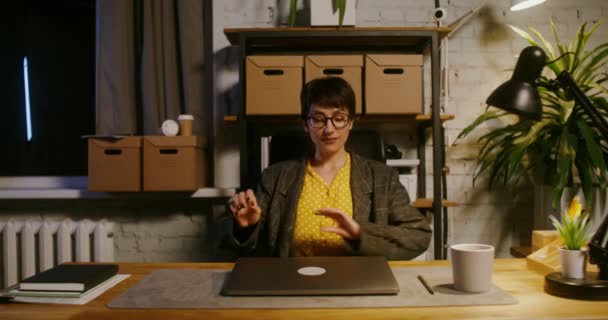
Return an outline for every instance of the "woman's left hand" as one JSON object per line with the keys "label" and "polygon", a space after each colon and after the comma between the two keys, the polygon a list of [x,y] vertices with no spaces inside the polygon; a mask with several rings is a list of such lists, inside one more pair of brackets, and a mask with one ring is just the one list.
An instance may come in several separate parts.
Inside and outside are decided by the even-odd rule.
{"label": "woman's left hand", "polygon": [[315,214],[324,216],[329,218],[333,220],[337,223],[336,227],[327,226],[321,227],[321,232],[329,232],[337,234],[348,240],[355,240],[359,239],[360,232],[360,228],[359,224],[343,211],[339,209],[331,208],[321,208]]}

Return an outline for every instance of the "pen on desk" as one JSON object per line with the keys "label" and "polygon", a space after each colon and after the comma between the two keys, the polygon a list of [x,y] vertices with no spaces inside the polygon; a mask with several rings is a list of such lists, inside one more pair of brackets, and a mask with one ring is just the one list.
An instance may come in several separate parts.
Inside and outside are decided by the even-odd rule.
{"label": "pen on desk", "polygon": [[418,279],[426,289],[429,293],[434,295],[434,291],[428,284],[422,276],[423,275],[418,275],[417,277]]}

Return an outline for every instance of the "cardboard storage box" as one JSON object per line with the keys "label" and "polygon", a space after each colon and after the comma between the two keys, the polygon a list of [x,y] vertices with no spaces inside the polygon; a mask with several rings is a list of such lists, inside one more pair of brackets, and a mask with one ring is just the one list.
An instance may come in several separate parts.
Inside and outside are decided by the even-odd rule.
{"label": "cardboard storage box", "polygon": [[305,57],[305,82],[318,78],[329,76],[335,76],[343,78],[350,84],[354,91],[356,103],[356,114],[361,114],[363,102],[361,98],[362,84],[363,55],[311,55]]}
{"label": "cardboard storage box", "polygon": [[556,240],[560,238],[559,232],[556,230],[532,230],[532,253],[546,246]]}
{"label": "cardboard storage box", "polygon": [[204,150],[206,145],[206,141],[205,137],[195,136],[146,136],[143,140],[143,191],[193,191],[205,186],[205,163]]}
{"label": "cardboard storage box", "polygon": [[372,54],[366,55],[365,62],[365,114],[418,114],[423,113],[423,88],[422,71],[423,59],[422,55],[393,55]]}
{"label": "cardboard storage box", "polygon": [[88,138],[88,189],[91,191],[106,191],[110,192],[119,191],[141,191],[141,137],[125,137],[116,139],[96,138]]}
{"label": "cardboard storage box", "polygon": [[247,56],[246,61],[246,115],[300,115],[300,102],[299,97],[302,85],[303,56]]}

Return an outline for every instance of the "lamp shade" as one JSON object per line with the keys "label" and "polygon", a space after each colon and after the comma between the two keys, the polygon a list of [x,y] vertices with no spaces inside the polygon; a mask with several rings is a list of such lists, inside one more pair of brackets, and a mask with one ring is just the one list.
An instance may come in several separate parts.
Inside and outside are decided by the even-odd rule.
{"label": "lamp shade", "polygon": [[502,84],[490,94],[486,101],[487,104],[524,117],[540,120],[542,113],[542,105],[539,93],[536,89],[536,83],[540,76],[546,61],[546,56],[543,50],[535,46],[531,46],[522,50],[511,79]]}
{"label": "lamp shade", "polygon": [[523,10],[542,3],[546,1],[547,0],[512,0],[511,2],[511,6],[510,10],[512,11],[516,11]]}

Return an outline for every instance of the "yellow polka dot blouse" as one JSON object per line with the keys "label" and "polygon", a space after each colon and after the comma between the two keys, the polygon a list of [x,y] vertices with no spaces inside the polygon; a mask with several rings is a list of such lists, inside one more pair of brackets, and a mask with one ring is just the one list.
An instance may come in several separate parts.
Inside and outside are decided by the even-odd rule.
{"label": "yellow polka dot blouse", "polygon": [[333,256],[346,254],[343,237],[333,233],[319,231],[322,226],[334,226],[338,225],[332,219],[314,214],[320,208],[336,208],[342,210],[352,217],[353,209],[350,181],[351,165],[350,156],[347,152],[346,164],[339,170],[329,186],[312,168],[309,161],[307,164],[303,187],[298,204],[295,227],[292,245],[292,252],[297,256]]}

